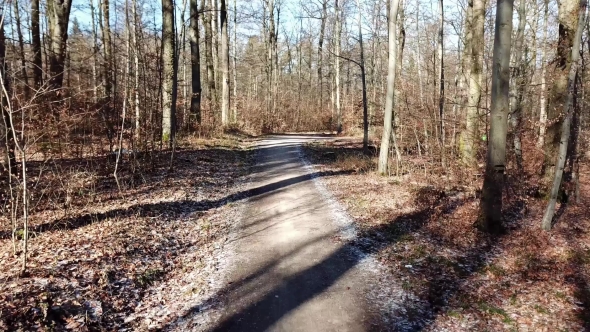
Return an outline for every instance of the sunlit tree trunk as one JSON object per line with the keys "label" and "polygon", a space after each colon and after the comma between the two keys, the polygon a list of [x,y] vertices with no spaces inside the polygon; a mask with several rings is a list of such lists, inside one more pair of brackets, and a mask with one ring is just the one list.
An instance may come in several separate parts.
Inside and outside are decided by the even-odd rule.
{"label": "sunlit tree trunk", "polygon": [[572,49],[578,23],[578,13],[580,5],[580,0],[560,0],[558,4],[559,33],[558,38],[556,58],[553,62],[554,68],[553,83],[548,93],[546,131],[544,145],[545,158],[543,168],[544,186],[549,187],[555,171],[555,163],[558,159],[559,148],[562,128],[565,117],[563,112],[563,107],[566,103],[568,98],[568,93],[567,89],[569,72],[572,65]]}
{"label": "sunlit tree trunk", "polygon": [[513,64],[512,80],[510,88],[510,120],[513,132],[512,134],[514,151],[518,169],[522,169],[522,157],[521,134],[522,101],[525,81],[524,78],[525,72],[525,65],[523,57],[523,53],[524,31],[526,23],[526,0],[520,0],[518,10],[519,18],[519,22],[515,36],[515,39],[512,52],[514,59]]}
{"label": "sunlit tree trunk", "polygon": [[540,99],[539,122],[539,134],[537,144],[538,147],[543,147],[545,143],[546,124],[547,118],[546,101],[547,97],[546,78],[546,73],[547,63],[546,65],[547,41],[548,21],[549,13],[548,8],[549,0],[544,0],[543,34],[542,40],[541,55],[541,65],[542,69],[541,74],[541,87]]}
{"label": "sunlit tree trunk", "polygon": [[176,129],[176,112],[177,78],[176,65],[175,43],[174,4],[173,0],[162,0],[162,56],[162,75],[163,79],[162,100],[162,143],[172,146],[174,142]]}
{"label": "sunlit tree trunk", "polygon": [[221,30],[221,54],[222,88],[222,100],[221,104],[222,120],[222,125],[228,125],[230,121],[230,97],[229,74],[229,46],[228,23],[227,15],[226,0],[221,0],[220,16]]}
{"label": "sunlit tree trunk", "polygon": [[556,165],[548,203],[542,222],[542,228],[549,231],[552,227],[552,223],[555,212],[556,202],[561,186],[564,169],[567,157],[573,111],[574,91],[576,82],[575,81],[578,65],[581,36],[584,28],[587,0],[581,0],[578,6],[578,13],[569,13],[577,16],[577,24],[574,35],[571,38],[572,45],[569,58],[570,64],[569,72],[567,78],[566,95],[565,102],[561,110],[564,118],[561,124],[559,147],[555,165]]}
{"label": "sunlit tree trunk", "polygon": [[389,51],[386,99],[384,113],[384,127],[381,142],[378,166],[378,173],[382,175],[388,175],[388,160],[390,143],[393,133],[393,122],[394,100],[396,72],[397,49],[396,45],[397,37],[397,20],[399,4],[399,0],[392,0],[390,5],[389,18],[389,32],[388,45]]}
{"label": "sunlit tree trunk", "polygon": [[342,119],[341,96],[340,82],[341,80],[340,74],[341,68],[340,69],[341,61],[340,63],[341,42],[341,31],[342,27],[341,16],[341,8],[340,10],[339,0],[335,0],[335,46],[334,44],[335,52],[335,94],[335,103],[337,122],[337,132],[340,133],[342,132]]}
{"label": "sunlit tree trunk", "polygon": [[461,144],[460,149],[463,162],[467,165],[474,166],[476,162],[476,158],[478,137],[479,108],[481,100],[482,88],[483,48],[484,42],[485,6],[485,0],[472,0],[468,3],[471,7],[468,11],[468,23],[465,28],[470,32],[466,33],[466,42],[465,46],[467,53],[471,56],[468,60],[469,66],[469,91],[467,109],[465,119],[465,129],[461,135]]}
{"label": "sunlit tree trunk", "polygon": [[499,233],[502,229],[502,195],[504,180],[506,153],[507,127],[507,119],[509,107],[510,61],[510,55],[512,31],[513,7],[513,0],[498,0],[496,12],[493,55],[492,84],[489,139],[486,168],[484,178],[478,223],[478,228],[491,233]]}
{"label": "sunlit tree trunk", "polygon": [[200,57],[199,34],[198,19],[199,13],[197,0],[190,0],[190,34],[189,32],[191,55],[191,92],[192,90],[191,98],[190,111],[191,115],[195,117],[196,121],[200,125],[202,120],[201,113],[201,78]]}

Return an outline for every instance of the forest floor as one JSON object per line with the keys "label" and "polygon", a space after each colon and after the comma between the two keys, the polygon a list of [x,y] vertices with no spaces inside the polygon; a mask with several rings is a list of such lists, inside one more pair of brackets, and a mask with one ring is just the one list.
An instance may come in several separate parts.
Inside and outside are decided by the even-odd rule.
{"label": "forest floor", "polygon": [[[188,139],[176,150],[174,171],[169,171],[170,153],[160,153],[154,157],[153,168],[132,174],[130,170],[132,162],[128,159],[123,163],[120,180],[124,190],[120,194],[112,175],[113,160],[103,158],[65,159],[48,162],[31,162],[29,169],[32,193],[28,271],[25,277],[19,276],[20,256],[14,257],[10,223],[5,213],[0,223],[0,330],[38,330],[42,331],[65,330],[145,330],[160,327],[174,320],[210,295],[218,283],[217,270],[223,262],[223,251],[231,229],[239,218],[241,205],[240,192],[252,165],[252,151],[247,148],[252,141],[247,138],[227,137],[220,139],[204,140]],[[22,237],[22,230],[15,235]]]}
{"label": "forest floor", "polygon": [[359,249],[372,254],[379,263],[386,267],[390,280],[402,287],[407,294],[404,304],[383,309],[383,315],[390,320],[390,329],[398,331],[580,331],[590,329],[590,191],[588,165],[582,164],[580,203],[561,206],[557,223],[551,232],[541,231],[540,225],[546,202],[533,196],[534,190],[523,183],[516,189],[510,179],[506,195],[506,233],[498,237],[491,238],[480,233],[473,227],[479,204],[477,190],[481,185],[479,178],[462,174],[438,175],[431,163],[418,156],[404,161],[406,169],[413,166],[413,172],[391,177],[380,177],[375,174],[376,157],[365,157],[362,153],[362,143],[357,139],[339,139],[311,144],[305,147],[306,156],[319,172],[336,172],[340,174],[321,179],[354,220],[360,234]]}
{"label": "forest floor", "polygon": [[301,148],[306,141],[294,136],[278,141],[233,136],[214,140],[185,139],[177,151],[174,171],[169,170],[170,155],[162,152],[154,157],[153,167],[132,174],[131,160],[125,160],[120,176],[121,194],[112,176],[112,160],[105,158],[64,159],[30,164],[32,190],[30,256],[27,275],[19,276],[19,256],[14,257],[10,222],[4,212],[0,219],[0,330],[225,330],[259,330],[270,327],[306,330],[305,319],[335,327],[347,325],[346,316],[361,324],[349,330],[436,331],[578,331],[590,329],[590,181],[587,163],[581,166],[581,203],[561,207],[557,224],[550,233],[539,230],[545,202],[522,182],[517,189],[510,178],[506,198],[507,233],[490,239],[473,228],[478,206],[477,188],[481,186],[478,174],[442,174],[431,162],[419,157],[405,159],[403,175],[388,177],[374,175],[376,158],[363,156],[359,139],[323,137]]}

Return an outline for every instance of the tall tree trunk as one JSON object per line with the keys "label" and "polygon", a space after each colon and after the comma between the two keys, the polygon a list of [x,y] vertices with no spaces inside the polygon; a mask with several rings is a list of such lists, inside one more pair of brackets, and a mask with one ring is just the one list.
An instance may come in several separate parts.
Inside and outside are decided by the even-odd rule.
{"label": "tall tree trunk", "polygon": [[544,185],[549,188],[555,169],[555,163],[558,159],[559,148],[564,119],[563,108],[567,101],[568,95],[567,87],[568,83],[568,76],[572,63],[572,49],[579,17],[578,13],[580,5],[580,0],[560,0],[558,4],[559,33],[558,40],[556,58],[553,62],[555,67],[552,86],[549,92],[547,107],[547,124],[544,145],[545,158],[543,167]]}
{"label": "tall tree trunk", "polygon": [[[205,58],[207,70],[208,92],[207,96],[209,100],[211,110],[215,113],[216,107],[216,103],[217,97],[215,75],[214,70],[213,51],[213,44],[211,22],[211,10],[212,6],[209,4],[205,6],[205,10],[210,12],[206,12],[202,15],[203,19],[203,24],[205,31],[205,45],[206,51]],[[207,0],[203,0],[204,5]]]}
{"label": "tall tree trunk", "polygon": [[320,29],[320,34],[318,44],[318,49],[317,70],[319,90],[319,110],[321,111],[323,108],[323,78],[322,74],[323,58],[323,46],[324,42],[325,32],[327,17],[327,8],[328,0],[322,0],[322,11],[320,19],[321,20]]}
{"label": "tall tree trunk", "polygon": [[443,0],[439,0],[439,19],[438,42],[438,71],[439,91],[438,98],[439,96],[438,105],[439,111],[441,148],[441,155],[444,161],[445,130],[444,122],[445,120],[444,106],[445,102],[445,92],[444,69],[444,13]]}
{"label": "tall tree trunk", "polygon": [[[577,16],[577,24],[574,35],[571,38],[571,49],[569,58],[570,64],[567,79],[565,102],[561,111],[564,116],[560,136],[558,153],[555,164],[556,165],[548,204],[542,222],[542,228],[549,231],[552,227],[552,223],[555,211],[556,202],[560,189],[565,165],[567,157],[573,111],[574,90],[576,84],[575,80],[578,68],[579,53],[582,33],[584,28],[587,2],[586,0],[580,0],[577,13],[569,13]],[[560,25],[560,33],[561,31],[561,23]]]}
{"label": "tall tree trunk", "polygon": [[220,16],[221,30],[221,60],[222,82],[222,101],[221,105],[222,119],[222,125],[228,125],[230,121],[230,97],[229,74],[229,46],[228,23],[227,15],[226,0],[221,0]]}
{"label": "tall tree trunk", "polygon": [[340,134],[342,131],[342,118],[340,82],[341,80],[340,75],[341,67],[340,69],[341,61],[340,63],[341,41],[341,32],[342,26],[341,15],[341,11],[339,3],[339,0],[335,0],[335,54],[335,98],[337,122],[337,132]]}
{"label": "tall tree trunk", "polygon": [[102,25],[103,47],[104,53],[104,61],[105,61],[103,69],[104,81],[104,85],[105,93],[107,100],[110,100],[112,93],[112,88],[113,82],[112,78],[113,72],[112,64],[113,66],[112,42],[110,24],[110,5],[109,0],[102,0],[102,16],[103,20]]}
{"label": "tall tree trunk", "polygon": [[43,84],[43,78],[42,59],[40,26],[39,7],[39,0],[31,0],[31,37],[33,56],[33,71],[34,85],[35,89],[39,89]]}
{"label": "tall tree trunk", "polygon": [[540,99],[539,122],[539,134],[537,144],[538,147],[543,147],[545,143],[545,138],[547,117],[546,102],[547,97],[546,78],[546,70],[547,66],[546,62],[546,58],[548,22],[549,11],[548,10],[549,0],[544,0],[544,9],[543,28],[543,32],[541,54],[541,65],[542,69],[541,74],[541,92]]}
{"label": "tall tree trunk", "polygon": [[201,78],[199,38],[198,15],[199,17],[198,0],[190,0],[190,31],[189,38],[190,36],[191,59],[191,92],[192,90],[191,98],[190,111],[191,115],[195,117],[198,124],[200,125],[202,120],[201,113]]}
{"label": "tall tree trunk", "polygon": [[97,62],[99,51],[96,23],[95,18],[95,13],[94,0],[89,0],[91,20],[92,35],[93,41],[93,53],[92,78],[93,98],[96,103],[98,99],[98,92],[97,94],[98,84],[97,80],[98,75],[97,71],[98,65],[98,60]]}
{"label": "tall tree trunk", "polygon": [[72,2],[72,0],[47,0],[47,12],[49,36],[48,58],[49,62],[49,85],[52,90],[61,89],[63,81],[65,65],[69,18]]}
{"label": "tall tree trunk", "polygon": [[234,23],[233,28],[234,36],[233,41],[234,39],[233,46],[233,95],[234,101],[232,105],[232,117],[231,121],[235,123],[237,122],[237,49],[238,45],[237,34],[237,0],[234,0]]}
{"label": "tall tree trunk", "polygon": [[504,180],[506,153],[507,125],[507,118],[509,107],[510,59],[513,11],[513,0],[498,0],[496,13],[493,56],[492,87],[490,117],[491,121],[489,136],[487,159],[478,222],[478,226],[484,231],[492,233],[499,233],[502,229],[502,195]]}
{"label": "tall tree trunk", "polygon": [[24,43],[21,25],[20,11],[19,4],[18,0],[15,0],[14,3],[15,21],[19,48],[19,54],[21,65],[21,73],[24,84],[24,95],[26,100],[30,99],[29,98],[29,85],[27,72],[26,65],[26,54],[24,48]]}
{"label": "tall tree trunk", "polygon": [[163,66],[162,71],[163,82],[162,97],[162,143],[169,144],[171,148],[174,143],[176,128],[176,115],[177,77],[176,63],[175,44],[174,0],[162,0],[162,62]]}
{"label": "tall tree trunk", "polygon": [[396,45],[397,37],[397,17],[400,0],[392,0],[389,10],[389,35],[388,42],[389,54],[388,65],[387,90],[384,114],[384,127],[381,142],[378,166],[378,173],[385,176],[388,172],[388,165],[389,147],[392,136],[394,136],[393,122],[394,100],[396,71],[397,49]]}
{"label": "tall tree trunk", "polygon": [[358,33],[360,52],[360,65],[361,75],[362,91],[363,113],[363,151],[366,155],[368,152],[368,115],[367,100],[366,85],[365,68],[364,51],[362,31],[361,9],[361,5],[360,0],[357,0],[357,6],[358,14],[357,18],[358,22]]}
{"label": "tall tree trunk", "polygon": [[138,28],[140,28],[139,24],[140,24],[138,15],[137,10],[137,0],[132,0],[133,30],[133,35],[134,61],[134,74],[135,78],[134,85],[134,89],[135,121],[134,136],[135,134],[135,143],[137,146],[140,142],[141,136],[141,125],[140,102],[140,85],[139,62],[139,58],[140,46],[138,40]]}
{"label": "tall tree trunk", "polygon": [[0,11],[0,15],[4,16],[2,22],[0,22],[0,76],[2,85],[0,85],[0,105],[2,111],[4,130],[2,138],[6,148],[7,156],[7,165],[9,172],[9,177],[17,174],[15,151],[16,151],[14,128],[12,121],[11,111],[8,98],[9,98],[11,92],[9,79],[7,75],[8,71],[8,64],[6,60],[6,45],[4,27],[7,21],[6,20],[5,11]]}
{"label": "tall tree trunk", "polygon": [[475,166],[476,162],[477,147],[479,139],[478,135],[479,107],[481,101],[482,85],[483,56],[485,13],[485,0],[469,0],[470,9],[468,9],[468,22],[466,29],[470,32],[466,32],[466,41],[465,48],[470,57],[468,61],[470,67],[469,72],[469,90],[467,110],[465,120],[465,129],[461,135],[461,149],[462,160],[466,165]]}
{"label": "tall tree trunk", "polygon": [[519,22],[516,33],[513,49],[514,62],[512,76],[512,82],[510,88],[510,120],[513,132],[513,145],[518,169],[522,170],[522,157],[521,134],[522,100],[525,81],[524,76],[525,65],[523,55],[524,30],[526,25],[526,0],[520,0],[518,10],[519,18]]}

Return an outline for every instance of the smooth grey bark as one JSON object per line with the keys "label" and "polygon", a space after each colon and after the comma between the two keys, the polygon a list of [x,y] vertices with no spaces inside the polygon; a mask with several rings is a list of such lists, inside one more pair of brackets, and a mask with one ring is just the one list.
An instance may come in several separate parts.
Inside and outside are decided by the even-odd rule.
{"label": "smooth grey bark", "polygon": [[221,105],[222,121],[222,125],[228,125],[230,121],[230,97],[229,74],[229,47],[228,24],[227,13],[226,0],[221,0],[220,16],[221,30],[221,61],[222,83],[221,81],[222,89],[222,100]]}
{"label": "smooth grey bark", "polygon": [[201,111],[201,95],[202,91],[201,84],[201,74],[199,36],[198,18],[199,14],[198,5],[198,0],[190,0],[190,34],[189,32],[191,55],[191,90],[190,113],[195,117],[198,124],[200,125],[202,120]]}
{"label": "smooth grey bark", "polygon": [[98,98],[98,91],[97,93],[98,85],[98,81],[97,83],[98,75],[97,71],[98,67],[98,53],[99,49],[98,45],[97,30],[96,26],[95,15],[94,0],[89,0],[89,2],[91,21],[92,34],[93,42],[93,48],[92,48],[94,56],[93,55],[92,78],[92,82],[93,94],[94,102],[97,102]]}
{"label": "smooth grey bark", "polygon": [[567,95],[562,110],[564,117],[562,124],[559,147],[554,175],[548,203],[542,222],[542,228],[545,230],[551,230],[557,199],[561,186],[564,169],[567,157],[573,111],[574,91],[576,82],[575,81],[578,68],[579,54],[581,38],[585,23],[587,0],[581,0],[578,7],[578,22],[575,34],[572,39],[571,57],[570,59],[571,63],[567,79]]}
{"label": "smooth grey bark", "polygon": [[137,0],[133,0],[132,3],[133,27],[132,36],[133,40],[134,56],[134,74],[135,78],[134,83],[134,89],[135,121],[134,134],[136,147],[139,143],[141,138],[140,128],[141,128],[140,99],[140,84],[139,61],[139,54],[140,46],[138,40],[138,29],[140,24],[138,15],[137,10]]}
{"label": "smooth grey bark", "polygon": [[112,42],[110,24],[110,5],[109,0],[102,0],[102,6],[101,6],[103,22],[102,23],[102,35],[103,39],[104,61],[103,74],[105,94],[107,98],[110,98],[112,94],[112,88],[113,82],[112,77],[113,73]]}
{"label": "smooth grey bark", "polygon": [[323,78],[322,74],[323,60],[323,47],[325,35],[325,31],[327,18],[327,6],[328,0],[322,0],[322,13],[320,19],[321,19],[320,30],[320,34],[318,44],[318,49],[317,70],[319,89],[319,102],[320,110],[324,109],[323,108]]}
{"label": "smooth grey bark", "polygon": [[72,2],[72,0],[47,0],[47,10],[49,46],[47,50],[48,54],[49,70],[49,85],[52,90],[61,89],[63,81],[65,65],[69,18]]}
{"label": "smooth grey bark", "polygon": [[340,7],[339,0],[335,0],[335,44],[334,46],[335,50],[334,55],[335,53],[335,103],[337,122],[337,132],[339,135],[342,131],[342,118],[341,95],[341,87],[340,89],[341,81],[340,73],[341,69],[340,55],[341,49],[341,32],[342,28],[341,11]]}
{"label": "smooth grey bark", "polygon": [[162,143],[169,144],[171,148],[174,144],[176,129],[176,107],[177,85],[176,55],[175,52],[175,33],[174,10],[174,0],[162,0],[162,93]]}
{"label": "smooth grey bark", "polygon": [[510,62],[510,55],[512,32],[513,0],[498,0],[496,12],[493,55],[492,84],[489,139],[486,166],[478,221],[477,226],[484,231],[491,233],[499,233],[502,229],[502,195],[504,180],[506,153],[507,127],[507,119],[509,108]]}
{"label": "smooth grey bark", "polygon": [[365,66],[364,53],[364,49],[362,31],[361,9],[361,5],[360,0],[357,0],[358,19],[358,33],[360,52],[360,61],[359,65],[361,70],[362,96],[363,110],[363,151],[366,155],[368,152],[368,115],[367,100],[366,85]]}
{"label": "smooth grey bark", "polygon": [[393,125],[394,97],[395,89],[397,50],[396,44],[397,38],[397,17],[400,0],[391,0],[389,15],[389,28],[388,47],[389,51],[386,100],[384,112],[384,127],[381,142],[378,166],[378,173],[381,175],[387,175],[388,171],[388,159],[390,142],[394,132]]}
{"label": "smooth grey bark", "polygon": [[234,18],[233,30],[234,34],[233,43],[233,95],[234,101],[232,105],[232,117],[231,121],[235,123],[237,122],[238,113],[237,108],[237,49],[238,45],[237,34],[237,0],[234,0],[233,5],[234,3],[234,13],[233,20]]}
{"label": "smooth grey bark", "polygon": [[34,85],[35,89],[39,89],[43,84],[43,78],[42,59],[40,26],[39,7],[39,0],[31,0],[31,39],[33,55],[33,71]]}
{"label": "smooth grey bark", "polygon": [[525,63],[523,57],[523,52],[524,32],[526,24],[526,0],[520,0],[518,8],[519,22],[515,36],[513,51],[513,63],[512,80],[510,88],[510,121],[512,129],[513,146],[518,169],[522,171],[522,155],[521,132],[522,110],[522,103],[525,81]]}
{"label": "smooth grey bark", "polygon": [[438,101],[440,128],[441,157],[444,165],[444,157],[445,135],[445,114],[444,110],[445,98],[444,65],[444,13],[443,0],[439,0],[439,18],[438,41],[438,73],[439,93],[438,95],[439,99]]}

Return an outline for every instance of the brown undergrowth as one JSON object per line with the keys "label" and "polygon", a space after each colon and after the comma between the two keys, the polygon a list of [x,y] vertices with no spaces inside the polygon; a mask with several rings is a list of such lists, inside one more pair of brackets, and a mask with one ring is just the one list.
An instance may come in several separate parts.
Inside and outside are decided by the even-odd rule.
{"label": "brown undergrowth", "polygon": [[381,177],[374,174],[375,157],[364,157],[359,140],[342,139],[334,141],[306,146],[306,157],[320,170],[351,170],[356,171],[322,179],[354,219],[363,237],[371,239],[360,243],[389,243],[376,253],[376,258],[383,263],[393,279],[417,299],[403,304],[404,308],[395,310],[395,317],[391,317],[392,330],[472,331],[579,331],[590,328],[590,241],[590,196],[587,166],[581,174],[581,204],[562,207],[557,224],[551,232],[542,231],[540,225],[545,203],[542,198],[538,198],[530,176],[509,179],[505,196],[506,234],[493,238],[480,233],[473,227],[479,205],[478,190],[482,183],[478,171],[468,174],[465,170],[441,173],[426,157],[408,156],[405,161],[406,171],[397,177]]}
{"label": "brown undergrowth", "polygon": [[[143,330],[164,324],[193,298],[201,296],[208,290],[208,274],[216,269],[215,263],[210,260],[212,252],[223,246],[229,231],[235,222],[234,209],[243,178],[247,175],[252,161],[251,152],[242,148],[247,142],[238,145],[236,136],[219,139],[184,139],[177,149],[173,170],[169,170],[170,152],[156,152],[150,165],[132,172],[134,163],[131,155],[126,155],[120,170],[121,193],[113,180],[110,156],[92,159],[60,159],[49,162],[31,162],[29,173],[34,175],[30,182],[40,186],[34,191],[30,230],[28,274],[24,277],[19,276],[20,246],[14,257],[10,222],[4,213],[0,221],[0,330],[119,330],[123,328]],[[15,233],[20,239],[21,230]]]}

